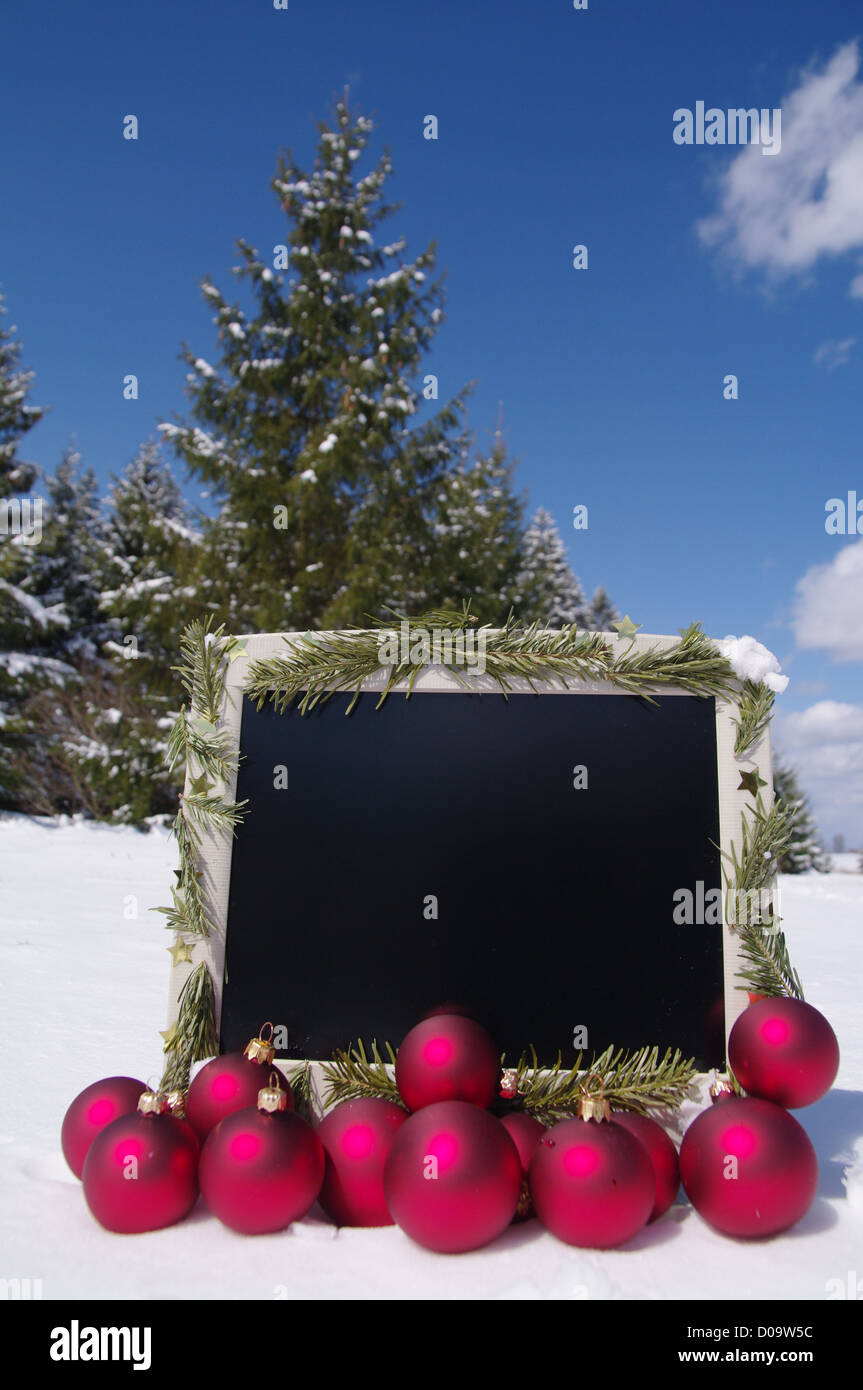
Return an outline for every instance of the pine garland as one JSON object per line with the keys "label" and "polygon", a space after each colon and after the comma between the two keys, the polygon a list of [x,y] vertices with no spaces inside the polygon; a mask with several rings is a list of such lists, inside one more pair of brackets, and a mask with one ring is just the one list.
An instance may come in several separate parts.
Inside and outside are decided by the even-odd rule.
{"label": "pine garland", "polygon": [[[724,696],[734,691],[736,679],[730,664],[696,623],[681,631],[681,640],[669,649],[652,648],[647,651],[616,655],[612,641],[602,634],[580,632],[574,624],[554,631],[535,623],[521,628],[511,612],[502,628],[482,627],[485,671],[507,696],[514,680],[523,679],[534,691],[538,682],[557,683],[568,689],[572,681],[605,681],[651,701],[650,690],[668,685],[702,696]],[[339,691],[353,692],[345,713],[352,711],[367,680],[387,671],[387,679],[376,704],[379,708],[398,682],[406,680],[408,698],[423,667],[406,657],[390,664],[382,660],[381,648],[385,634],[395,631],[392,620],[380,619],[370,627],[284,639],[288,655],[253,661],[245,689],[260,709],[269,699],[283,713],[302,692],[299,708],[304,714]],[[407,653],[416,641],[436,629],[461,633],[476,621],[466,602],[460,610],[434,610],[412,620],[395,613],[396,623],[405,625]],[[441,663],[466,688],[471,688],[465,678],[465,665],[454,660]]]}
{"label": "pine garland", "polygon": [[739,718],[734,720],[737,730],[734,748],[735,757],[740,758],[746,755],[760,740],[771,719],[775,697],[775,692],[763,683],[746,680],[743,685],[738,704]]}
{"label": "pine garland", "polygon": [[[232,831],[243,818],[244,803],[227,802],[221,792],[236,769],[236,757],[219,722],[225,691],[225,662],[236,652],[237,642],[207,620],[188,625],[181,640],[181,664],[175,668],[191,700],[192,711],[181,710],[170,736],[167,757],[170,770],[189,769],[189,792],[182,796],[174,827],[180,862],[172,906],[159,908],[179,944],[212,933],[199,870],[200,830]],[[651,692],[667,685],[704,697],[726,697],[739,689],[732,666],[696,624],[689,625],[671,648],[633,652],[633,642],[618,656],[612,638],[567,627],[555,632],[536,623],[521,629],[511,613],[502,629],[483,628],[485,669],[506,697],[519,678],[535,690],[538,682],[604,681],[652,702]],[[392,620],[381,619],[370,628],[284,638],[288,655],[252,662],[244,689],[260,708],[269,698],[282,713],[298,698],[302,714],[338,691],[351,691],[350,713],[368,679],[387,671],[378,708],[398,682],[406,680],[408,697],[423,666],[404,659],[388,666],[380,661],[383,636],[394,631]],[[541,1068],[533,1049],[517,1063],[518,1086],[525,1109],[547,1121],[574,1113],[588,1076],[598,1076],[611,1105],[644,1113],[651,1108],[675,1108],[685,1098],[694,1074],[693,1062],[668,1049],[661,1058],[656,1047],[625,1052],[609,1047],[585,1068],[581,1052],[574,1067],[564,1070],[560,1056],[551,1068]],[[215,994],[208,967],[202,963],[190,974],[181,994],[177,1021],[165,1037],[165,1088],[186,1087],[192,1062],[216,1051]],[[723,855],[732,868],[722,870],[727,888],[749,894],[769,887],[790,834],[790,813],[779,804],[766,811],[759,795],[752,820],[743,815],[741,851]],[[768,930],[750,918],[736,924],[746,965],[738,972],[746,987],[767,995],[804,996],[771,904]],[[373,1041],[370,1056],[361,1041],[323,1066],[326,1105],[364,1096],[380,1096],[401,1104],[391,1072],[396,1052],[386,1043],[387,1062]],[[774,693],[761,683],[746,681],[739,696],[735,754],[742,757],[760,739],[771,717]],[[411,620],[394,613],[397,624],[407,624],[408,645],[436,628],[463,633],[477,621],[466,602],[460,610],[432,610]],[[301,1103],[312,1113],[314,1099],[308,1063],[291,1079]],[[464,669],[455,660],[443,664],[466,689]]]}
{"label": "pine garland", "polygon": [[778,863],[788,843],[792,828],[792,813],[781,803],[775,802],[768,812],[759,794],[751,818],[744,813],[742,817],[742,840],[740,856],[734,846],[724,857],[731,867],[730,873],[722,866],[726,887],[734,892],[736,904],[744,894],[748,910],[740,923],[728,912],[731,928],[737,931],[746,965],[737,972],[744,983],[736,987],[771,996],[788,995],[802,1000],[804,996],[799,976],[792,966],[784,933],[779,928],[780,919],[771,902],[766,913],[759,913],[757,921],[752,920],[750,894],[762,894],[771,888],[775,880]]}
{"label": "pine garland", "polygon": [[394,1080],[387,1068],[395,1066],[396,1054],[389,1042],[384,1045],[390,1062],[386,1064],[374,1040],[371,1045],[371,1058],[367,1054],[361,1039],[357,1044],[346,1051],[339,1050],[335,1051],[331,1062],[322,1065],[322,1071],[326,1088],[324,1100],[326,1106],[337,1104],[347,1100],[362,1098],[381,1098],[389,1100],[405,1108],[399,1094]]}
{"label": "pine garland", "polygon": [[[191,700],[191,710],[182,707],[170,735],[165,759],[171,772],[186,771],[190,791],[179,796],[179,807],[172,827],[178,848],[177,886],[172,889],[172,905],[155,909],[166,917],[168,929],[175,933],[175,946],[190,946],[185,938],[206,939],[214,929],[206,906],[199,863],[200,830],[232,831],[242,818],[244,803],[227,802],[219,792],[236,769],[237,761],[230,751],[227,731],[217,727],[225,690],[225,663],[238,644],[235,638],[225,638],[223,625],[213,631],[211,618],[189,624],[181,637],[181,663],[174,668]],[[215,989],[208,967],[202,962],[191,972],[180,995],[177,1021],[165,1037],[166,1064],[162,1082],[163,1089],[186,1089],[192,1062],[213,1054],[219,1046],[215,1021]]]}
{"label": "pine garland", "polygon": [[[517,1091],[524,1109],[547,1124],[575,1115],[587,1088],[594,1080],[612,1107],[646,1114],[653,1109],[677,1109],[690,1094],[691,1084],[696,1074],[693,1059],[684,1059],[679,1050],[668,1049],[661,1057],[656,1046],[627,1051],[610,1047],[586,1064],[581,1050],[573,1067],[564,1070],[560,1053],[552,1067],[541,1066],[534,1048],[523,1054],[516,1067]],[[397,1053],[388,1042],[384,1046],[390,1064],[385,1063],[376,1042],[371,1043],[371,1058],[361,1041],[346,1052],[338,1050],[323,1068],[327,1088],[325,1100],[327,1105],[358,1098],[382,1098],[404,1105],[388,1067],[394,1067]]]}

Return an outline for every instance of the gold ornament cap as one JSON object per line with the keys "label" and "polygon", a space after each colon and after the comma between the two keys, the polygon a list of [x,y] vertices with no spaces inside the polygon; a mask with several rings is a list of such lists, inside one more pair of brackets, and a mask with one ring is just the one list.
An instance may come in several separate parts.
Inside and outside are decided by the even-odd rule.
{"label": "gold ornament cap", "polygon": [[142,1092],[138,1100],[137,1109],[139,1113],[161,1115],[168,1109],[167,1098],[163,1092],[148,1088]]}
{"label": "gold ornament cap", "polygon": [[281,1087],[278,1073],[275,1070],[271,1071],[268,1085],[259,1090],[257,1100],[257,1108],[266,1113],[280,1113],[286,1110],[288,1101],[287,1092]]}
{"label": "gold ornament cap", "polygon": [[186,1098],[184,1092],[179,1089],[173,1089],[165,1094],[166,1109],[174,1118],[185,1119],[185,1112]]}
{"label": "gold ornament cap", "polygon": [[[582,1094],[579,1100],[577,1110],[578,1117],[585,1121],[608,1122],[611,1117],[611,1106],[605,1095],[601,1078],[597,1075],[589,1075],[582,1084]],[[594,1080],[597,1084],[595,1088],[591,1090],[591,1084]]]}
{"label": "gold ornament cap", "polygon": [[[247,1059],[255,1062],[260,1065],[268,1065],[273,1061],[275,1054],[275,1049],[272,1043],[273,1033],[273,1023],[267,1022],[262,1027],[258,1036],[250,1040],[243,1052]],[[265,1029],[269,1029],[269,1038],[264,1037]]]}
{"label": "gold ornament cap", "polygon": [[712,1078],[709,1088],[709,1093],[712,1104],[716,1104],[724,1099],[732,1097],[736,1094],[733,1084],[729,1078],[719,1076],[714,1069],[711,1074]]}
{"label": "gold ornament cap", "polygon": [[501,1073],[499,1085],[499,1094],[502,1099],[514,1099],[518,1093],[518,1071],[514,1068],[504,1068]]}

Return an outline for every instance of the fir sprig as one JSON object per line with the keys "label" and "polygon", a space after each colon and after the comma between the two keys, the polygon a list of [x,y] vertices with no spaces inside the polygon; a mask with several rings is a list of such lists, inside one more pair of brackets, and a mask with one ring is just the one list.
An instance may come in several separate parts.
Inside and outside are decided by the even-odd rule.
{"label": "fir sprig", "polygon": [[740,758],[746,755],[760,740],[771,719],[776,694],[765,683],[746,680],[740,693],[738,704],[739,717],[734,720],[737,730],[734,748],[735,757]]}
{"label": "fir sprig", "polygon": [[389,1042],[384,1044],[389,1063],[385,1062],[374,1040],[371,1045],[370,1058],[361,1039],[357,1044],[346,1051],[336,1050],[333,1054],[332,1061],[322,1065],[322,1073],[326,1087],[324,1098],[324,1105],[337,1104],[349,1099],[366,1098],[385,1098],[405,1108],[398,1092],[395,1081],[386,1066],[395,1067],[396,1055]]}
{"label": "fir sprig", "polygon": [[[749,903],[753,894],[762,895],[774,885],[779,862],[788,845],[793,829],[793,814],[782,802],[775,802],[768,811],[759,795],[753,815],[742,814],[741,847],[739,855],[734,845],[723,857],[730,868],[722,867],[727,889],[733,890],[737,904],[742,898]],[[799,976],[792,966],[784,933],[779,928],[780,919],[771,902],[768,911],[759,911],[759,921],[753,921],[748,910],[744,922],[730,922],[740,937],[740,948],[747,965],[737,972],[744,983],[736,987],[771,996],[787,995],[801,999],[805,998]]]}
{"label": "fir sprig", "polygon": [[180,995],[177,1021],[165,1041],[166,1064],[161,1083],[161,1090],[187,1089],[192,1062],[213,1055],[218,1049],[218,1039],[215,1024],[215,1004],[213,982],[207,965],[202,962],[188,976]]}
{"label": "fir sprig", "polygon": [[690,1094],[690,1087],[695,1075],[694,1059],[684,1059],[680,1051],[668,1049],[660,1056],[658,1047],[644,1047],[635,1051],[616,1050],[611,1046],[586,1064],[580,1051],[573,1067],[564,1070],[560,1054],[551,1067],[541,1067],[534,1049],[522,1055],[517,1066],[518,1093],[527,1112],[546,1122],[577,1115],[578,1105],[589,1085],[602,1093],[613,1108],[631,1110],[644,1115],[655,1109],[667,1110],[678,1108]]}
{"label": "fir sprig", "polygon": [[[484,671],[506,696],[516,680],[524,680],[532,690],[541,682],[568,686],[575,681],[606,681],[651,700],[650,690],[667,684],[703,696],[722,696],[735,688],[735,675],[729,663],[696,623],[681,632],[681,640],[668,649],[654,648],[617,657],[611,643],[602,634],[579,631],[574,624],[555,631],[536,623],[523,628],[511,612],[502,628],[482,627]],[[374,627],[284,638],[288,655],[260,659],[250,665],[245,689],[259,708],[270,698],[281,713],[302,693],[299,708],[303,714],[340,690],[353,693],[346,712],[350,714],[367,680],[385,671],[387,679],[377,699],[378,708],[397,684],[404,680],[408,697],[423,666],[404,658],[390,664],[383,659],[384,636],[396,631],[391,620],[378,620]],[[395,613],[396,622],[405,624],[408,654],[416,638],[438,629],[464,631],[475,619],[465,604],[461,610],[435,610],[410,620]],[[466,689],[469,664],[451,660],[442,664]]]}

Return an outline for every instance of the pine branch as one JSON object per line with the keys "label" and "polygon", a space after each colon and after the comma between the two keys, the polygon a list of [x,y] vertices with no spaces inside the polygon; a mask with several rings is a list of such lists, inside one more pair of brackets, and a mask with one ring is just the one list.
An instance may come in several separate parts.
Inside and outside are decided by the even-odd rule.
{"label": "pine branch", "polygon": [[745,680],[738,703],[739,718],[734,720],[737,730],[734,748],[735,757],[740,758],[750,751],[760,740],[771,719],[776,693],[763,683]]}
{"label": "pine branch", "polygon": [[[651,700],[648,689],[668,684],[701,695],[724,696],[735,688],[736,680],[730,664],[695,623],[682,633],[681,641],[665,651],[658,648],[614,658],[611,644],[602,634],[579,631],[574,624],[555,631],[534,623],[524,629],[510,612],[503,628],[480,627],[485,672],[506,695],[520,678],[534,690],[539,682],[558,684],[567,689],[571,681],[606,681]],[[401,635],[392,624],[378,619],[374,628],[305,635],[297,639],[283,638],[289,654],[252,662],[244,689],[260,709],[268,699],[283,713],[302,692],[299,708],[303,714],[339,691],[353,692],[345,713],[351,712],[367,680],[385,670],[388,676],[378,699],[378,708],[399,682],[406,681],[408,697],[423,666],[404,658],[399,643],[399,661],[388,663],[382,659],[382,644],[387,634]],[[463,631],[473,619],[466,606],[461,610],[436,610],[410,620],[394,615],[405,628],[408,652],[418,639],[436,630]],[[467,663],[454,660],[441,663],[467,689]]]}
{"label": "pine branch", "polygon": [[[746,910],[743,922],[727,911],[726,918],[739,935],[741,953],[748,964],[737,972],[743,983],[737,987],[773,997],[783,995],[804,999],[800,977],[792,967],[784,933],[779,928],[780,917],[775,913],[772,901],[766,908],[761,900],[774,884],[779,863],[793,831],[793,812],[781,802],[775,801],[768,812],[759,794],[752,817],[742,814],[741,850],[739,856],[735,846],[722,857],[731,865],[731,874],[722,866],[726,888],[735,891],[735,909],[740,905],[741,895],[745,898]],[[758,901],[757,920],[753,920],[752,899]]]}
{"label": "pine branch", "polygon": [[164,1049],[168,1057],[161,1083],[161,1090],[187,1090],[192,1063],[212,1055],[218,1051],[218,1040],[215,1022],[215,995],[212,978],[206,964],[202,962],[191,972],[184,985],[179,999],[178,1018]]}
{"label": "pine branch", "polygon": [[540,1068],[535,1050],[522,1055],[517,1066],[519,1094],[526,1111],[547,1122],[575,1115],[588,1077],[598,1077],[598,1088],[613,1107],[647,1114],[652,1109],[675,1109],[688,1097],[695,1072],[693,1059],[684,1059],[680,1051],[668,1049],[660,1058],[658,1047],[646,1047],[630,1052],[609,1047],[585,1067],[581,1051],[572,1069],[563,1069],[560,1054],[551,1068]]}
{"label": "pine branch", "polygon": [[772,997],[788,996],[803,1000],[804,994],[799,976],[792,966],[784,933],[770,929],[765,930],[748,926],[740,931],[740,950],[748,964],[748,968],[742,968],[736,973],[745,983],[739,987]]}
{"label": "pine branch", "polygon": [[[351,1099],[376,1097],[390,1100],[404,1108],[394,1080],[390,1074],[374,1040],[371,1045],[371,1059],[367,1055],[362,1040],[346,1052],[338,1049],[334,1054],[331,1062],[323,1065],[322,1072],[327,1087],[324,1097],[325,1107]],[[396,1058],[395,1053],[389,1043],[384,1043],[389,1060],[389,1065],[394,1067]]]}
{"label": "pine branch", "polygon": [[212,631],[212,614],[205,619],[192,621],[184,630],[180,639],[181,663],[171,669],[178,673],[181,683],[189,695],[196,713],[215,726],[219,719],[224,691],[224,661],[237,645],[237,638],[224,638],[224,624]]}

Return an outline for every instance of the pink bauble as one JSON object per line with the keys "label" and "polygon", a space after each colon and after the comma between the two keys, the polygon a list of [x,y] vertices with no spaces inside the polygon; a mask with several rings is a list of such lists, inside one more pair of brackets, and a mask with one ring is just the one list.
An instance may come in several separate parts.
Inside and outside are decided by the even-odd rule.
{"label": "pink bauble", "polygon": [[65,1159],[76,1177],[81,1178],[85,1159],[93,1141],[100,1132],[117,1118],[136,1111],[139,1097],[146,1088],[144,1083],[126,1076],[113,1076],[93,1083],[79,1094],[66,1111],[61,1130],[61,1146]]}
{"label": "pink bauble", "polygon": [[193,1209],[198,1196],[197,1172],[199,1147],[196,1135],[185,1121],[166,1112],[146,1114],[135,1112],[120,1117],[103,1129],[90,1146],[83,1168],[84,1194],[93,1216],[108,1230],[120,1233],[137,1233],[156,1230],[179,1222]]}
{"label": "pink bauble", "polygon": [[476,1249],[495,1239],[512,1221],[519,1198],[522,1174],[517,1148],[498,1119],[475,1104],[459,1100],[428,1105],[409,1117],[396,1134],[384,1171],[384,1192],[393,1220],[417,1243],[437,1252],[454,1253]]}
{"label": "pink bauble", "polygon": [[523,1174],[522,1189],[515,1217],[516,1222],[527,1219],[535,1214],[527,1180],[527,1175],[531,1159],[538,1143],[546,1132],[546,1128],[537,1118],[520,1111],[516,1111],[502,1117],[500,1122],[507,1131],[514,1143],[518,1152]]}
{"label": "pink bauble", "polygon": [[278,1232],[305,1215],[318,1196],[324,1176],[324,1151],[312,1127],[290,1110],[268,1113],[254,1107],[232,1113],[213,1127],[202,1148],[199,1170],[200,1190],[209,1209],[228,1227],[245,1235]]}
{"label": "pink bauble", "polygon": [[486,1109],[496,1097],[501,1068],[497,1050],[491,1037],[481,1025],[461,1015],[436,1015],[417,1024],[406,1036],[397,1053],[395,1077],[400,1096],[409,1110],[416,1111],[428,1105],[451,1100],[466,1101]]}
{"label": "pink bauble", "polygon": [[[189,1087],[186,1102],[186,1117],[202,1143],[216,1124],[230,1114],[256,1105],[260,1089],[266,1086],[272,1066],[271,1062],[259,1062],[248,1058],[241,1052],[222,1054],[208,1063],[196,1074]],[[287,1108],[293,1110],[293,1097],[288,1081],[279,1073],[280,1085],[288,1097]]]}
{"label": "pink bauble", "polygon": [[577,1118],[563,1121],[549,1130],[538,1145],[530,1164],[529,1183],[535,1210],[542,1224],[560,1239],[571,1245],[605,1249],[623,1244],[641,1230],[652,1213],[656,1192],[656,1180],[651,1162],[644,1145],[620,1125]]}
{"label": "pink bauble", "polygon": [[318,1127],[316,1133],[326,1153],[326,1170],[319,1200],[323,1209],[333,1222],[340,1226],[374,1227],[394,1224],[385,1200],[383,1181],[384,1166],[397,1133],[408,1117],[407,1112],[396,1103],[383,1099],[372,1098],[345,1101],[327,1114]]}
{"label": "pink bauble", "polygon": [[829,1090],[837,1074],[839,1063],[839,1046],[831,1025],[818,1010],[801,1000],[789,997],[757,999],[740,1015],[732,1028],[728,1045],[729,1064],[741,1087],[749,1094],[787,1108],[800,1108],[817,1101]]}
{"label": "pink bauble", "polygon": [[680,1181],[678,1154],[675,1145],[663,1127],[655,1119],[633,1112],[619,1111],[612,1114],[612,1122],[623,1127],[643,1144],[651,1160],[656,1180],[656,1195],[649,1222],[655,1221],[671,1207],[679,1191]]}
{"label": "pink bauble", "polygon": [[800,1124],[777,1104],[752,1097],[723,1099],[697,1116],[684,1135],[680,1151],[680,1170],[683,1187],[699,1215],[724,1234],[740,1237],[771,1236],[788,1229],[806,1213],[815,1197],[818,1179],[817,1157],[808,1136]]}

